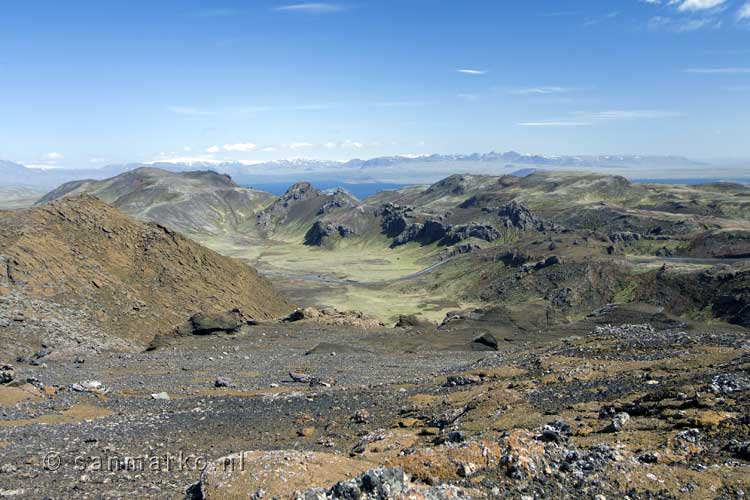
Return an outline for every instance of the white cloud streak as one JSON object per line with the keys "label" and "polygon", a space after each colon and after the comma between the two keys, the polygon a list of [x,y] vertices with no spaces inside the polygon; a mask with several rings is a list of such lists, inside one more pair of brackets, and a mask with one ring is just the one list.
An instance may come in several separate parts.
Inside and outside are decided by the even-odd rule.
{"label": "white cloud streak", "polygon": [[479,76],[477,75],[484,75],[488,72],[484,70],[474,69],[457,69],[456,71],[463,74]]}
{"label": "white cloud streak", "polygon": [[750,67],[724,67],[722,68],[689,68],[684,70],[685,73],[698,74],[713,75],[717,75],[750,74]]}
{"label": "white cloud streak", "polygon": [[297,4],[290,4],[277,7],[273,10],[284,12],[317,13],[317,14],[341,12],[347,9],[343,5],[330,3],[299,3]]}
{"label": "white cloud streak", "polygon": [[689,12],[702,11],[715,8],[721,6],[726,3],[726,0],[685,0],[679,5],[678,10],[684,12]]}

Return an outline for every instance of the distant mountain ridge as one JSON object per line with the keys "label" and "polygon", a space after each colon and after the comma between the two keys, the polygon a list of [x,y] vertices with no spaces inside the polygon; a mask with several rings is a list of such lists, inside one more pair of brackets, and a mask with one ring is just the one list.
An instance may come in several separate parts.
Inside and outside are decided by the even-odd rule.
{"label": "distant mountain ridge", "polygon": [[[650,178],[657,174],[672,178],[684,176],[701,177],[706,175],[708,164],[677,156],[606,155],[550,156],[527,154],[510,151],[502,153],[444,154],[387,156],[368,159],[353,159],[345,162],[309,159],[290,159],[249,164],[235,161],[217,162],[165,162],[116,164],[94,169],[33,169],[14,162],[0,161],[0,186],[19,186],[48,190],[70,181],[86,179],[99,180],[108,178],[142,167],[154,167],[174,172],[209,170],[230,175],[238,184],[247,185],[258,183],[286,182],[290,184],[302,180],[320,182],[418,184],[431,183],[457,172],[473,174],[500,175],[524,168],[563,169],[601,171],[635,178],[639,177]],[[729,178],[738,178],[736,169],[724,172],[712,166],[711,175],[725,175]]]}

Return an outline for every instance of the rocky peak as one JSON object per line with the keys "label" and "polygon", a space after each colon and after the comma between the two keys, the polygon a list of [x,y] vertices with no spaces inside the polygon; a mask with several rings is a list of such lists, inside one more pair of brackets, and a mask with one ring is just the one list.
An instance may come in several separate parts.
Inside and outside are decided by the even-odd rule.
{"label": "rocky peak", "polygon": [[290,202],[302,201],[317,197],[323,194],[308,182],[300,182],[294,184],[282,195],[281,199],[287,207]]}

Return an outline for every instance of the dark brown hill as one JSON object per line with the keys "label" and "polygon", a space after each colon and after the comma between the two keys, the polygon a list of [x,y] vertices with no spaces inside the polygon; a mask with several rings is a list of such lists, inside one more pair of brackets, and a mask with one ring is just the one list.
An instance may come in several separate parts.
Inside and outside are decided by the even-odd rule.
{"label": "dark brown hill", "polygon": [[279,317],[293,309],[255,270],[237,260],[222,256],[158,224],[137,221],[91,195],[68,197],[24,212],[0,212],[0,259],[5,265],[0,267],[0,294],[22,294],[32,300],[42,300],[84,313],[93,328],[140,345],[147,345],[155,336],[167,334],[197,312],[216,313],[238,308],[248,317],[261,320]]}

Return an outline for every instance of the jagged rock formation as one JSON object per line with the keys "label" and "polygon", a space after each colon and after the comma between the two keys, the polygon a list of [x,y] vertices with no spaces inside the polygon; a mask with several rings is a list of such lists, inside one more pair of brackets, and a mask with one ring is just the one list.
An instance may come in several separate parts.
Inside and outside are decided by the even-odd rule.
{"label": "jagged rock formation", "polygon": [[387,203],[375,213],[382,218],[381,226],[383,234],[393,238],[398,236],[406,230],[409,224],[408,219],[414,218],[415,212],[413,207],[406,206],[402,206],[395,204]]}
{"label": "jagged rock formation", "polygon": [[335,224],[332,222],[316,221],[305,236],[305,245],[312,246],[322,246],[326,240],[331,237],[337,235],[343,238],[354,236],[356,233],[354,229],[343,224]]}
{"label": "jagged rock formation", "polygon": [[341,188],[337,188],[323,204],[318,210],[317,215],[324,215],[329,213],[338,209],[344,209],[353,208],[358,205],[358,200],[345,190]]}
{"label": "jagged rock formation", "polygon": [[24,212],[0,213],[0,254],[5,265],[0,267],[0,289],[25,296],[31,305],[33,299],[40,299],[81,313],[90,328],[141,345],[147,344],[157,335],[167,335],[195,313],[222,313],[237,307],[253,319],[270,319],[286,313],[292,307],[274,291],[268,282],[247,265],[209,250],[161,225],[137,221],[90,195],[66,197]]}
{"label": "jagged rock formation", "polygon": [[499,208],[497,213],[503,221],[505,227],[513,227],[524,230],[530,230],[532,229],[543,230],[543,222],[538,218],[534,212],[524,205],[512,200],[509,204]]}

